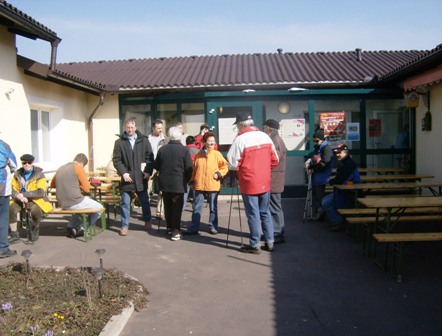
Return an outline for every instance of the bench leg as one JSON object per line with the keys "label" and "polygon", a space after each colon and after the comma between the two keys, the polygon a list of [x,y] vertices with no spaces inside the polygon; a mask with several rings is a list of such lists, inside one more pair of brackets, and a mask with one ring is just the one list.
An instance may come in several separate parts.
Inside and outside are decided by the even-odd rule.
{"label": "bench leg", "polygon": [[405,255],[408,249],[409,245],[409,243],[405,242],[397,242],[399,243],[395,243],[393,255],[392,268],[392,274],[400,284],[401,280],[402,282],[402,275],[404,263]]}

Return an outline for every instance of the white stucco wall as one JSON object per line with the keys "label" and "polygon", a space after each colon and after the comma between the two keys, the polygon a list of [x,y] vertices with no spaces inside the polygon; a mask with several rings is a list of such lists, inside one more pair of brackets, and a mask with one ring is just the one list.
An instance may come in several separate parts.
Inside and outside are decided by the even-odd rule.
{"label": "white stucco wall", "polygon": [[432,117],[432,131],[422,131],[421,122],[427,110],[421,98],[416,113],[416,123],[417,127],[416,134],[416,171],[419,173],[427,173],[435,176],[435,181],[442,181],[442,154],[440,153],[440,149],[442,118],[442,83],[430,87],[430,105]]}

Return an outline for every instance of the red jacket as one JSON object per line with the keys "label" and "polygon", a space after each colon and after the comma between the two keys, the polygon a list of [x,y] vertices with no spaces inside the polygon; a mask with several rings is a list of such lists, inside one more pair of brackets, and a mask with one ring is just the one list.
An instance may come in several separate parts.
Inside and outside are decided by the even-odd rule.
{"label": "red jacket", "polygon": [[239,186],[241,193],[252,195],[261,194],[270,191],[271,175],[271,169],[277,166],[279,161],[274,144],[269,136],[263,132],[259,131],[255,126],[250,126],[240,131],[234,141],[228,152],[227,157],[229,164],[229,169],[237,171]]}

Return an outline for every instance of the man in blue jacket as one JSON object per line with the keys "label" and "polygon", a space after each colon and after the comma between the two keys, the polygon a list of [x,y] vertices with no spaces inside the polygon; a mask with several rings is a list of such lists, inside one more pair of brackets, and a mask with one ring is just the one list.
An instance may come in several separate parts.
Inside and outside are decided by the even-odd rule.
{"label": "man in blue jacket", "polygon": [[[350,191],[339,190],[335,189],[334,192],[327,195],[322,199],[322,206],[331,223],[329,229],[336,232],[343,230],[343,219],[337,210],[341,208],[352,208],[354,205],[354,194]],[[337,146],[334,150],[339,161],[336,173],[336,176],[329,181],[330,185],[352,183],[357,184],[361,183],[359,172],[356,164],[349,154],[349,148],[344,144]]]}

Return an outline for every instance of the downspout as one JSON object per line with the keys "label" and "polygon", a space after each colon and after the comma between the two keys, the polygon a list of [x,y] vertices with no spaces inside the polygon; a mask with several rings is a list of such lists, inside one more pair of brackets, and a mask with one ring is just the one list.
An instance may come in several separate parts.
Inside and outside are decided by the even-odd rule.
{"label": "downspout", "polygon": [[56,60],[58,44],[59,44],[61,40],[58,39],[52,42],[51,43],[51,57],[50,66],[50,70],[54,71],[56,66]]}
{"label": "downspout", "polygon": [[106,97],[106,92],[100,92],[99,102],[89,117],[88,122],[88,136],[89,158],[89,171],[94,171],[94,145],[93,138],[94,140],[93,123],[93,119],[96,114],[100,108],[104,103],[105,95]]}

